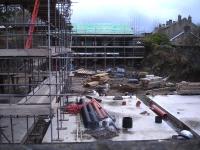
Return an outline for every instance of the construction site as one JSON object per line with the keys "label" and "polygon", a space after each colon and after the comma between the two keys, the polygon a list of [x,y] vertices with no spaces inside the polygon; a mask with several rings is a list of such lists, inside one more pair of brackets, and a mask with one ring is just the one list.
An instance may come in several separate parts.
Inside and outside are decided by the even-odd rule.
{"label": "construction site", "polygon": [[[130,27],[104,24],[93,27],[89,25],[75,26],[71,22],[73,0],[0,0],[0,7],[0,150],[10,150],[15,149],[19,150],[36,149],[62,150],[99,149],[118,149],[171,150],[196,150],[200,148],[200,111],[200,83],[198,72],[192,71],[191,75],[184,70],[185,76],[172,68],[182,68],[173,65],[172,59],[186,68],[191,57],[198,66],[200,66],[197,56],[183,57],[175,54],[181,50],[192,49],[199,52],[200,39],[195,26],[190,18],[182,20],[179,15],[177,22],[167,21],[167,25],[156,28],[155,33],[134,34]],[[154,45],[153,50],[149,51],[149,37],[160,32],[175,33],[169,37],[170,46]],[[184,45],[188,35],[192,41],[193,46]],[[159,59],[164,62],[167,56],[167,64],[153,62]],[[163,71],[163,65],[170,70],[169,74]],[[165,49],[165,57],[158,49]],[[175,26],[179,25],[181,29],[175,32]],[[171,26],[173,31],[167,32]],[[179,74],[182,78],[173,74]],[[171,53],[176,58],[171,57]],[[171,65],[170,69],[166,65]]]}

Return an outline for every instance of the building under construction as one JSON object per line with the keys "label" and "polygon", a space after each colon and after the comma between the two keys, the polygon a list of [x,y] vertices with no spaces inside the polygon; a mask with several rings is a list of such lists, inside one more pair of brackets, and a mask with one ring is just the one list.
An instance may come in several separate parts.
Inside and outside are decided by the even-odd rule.
{"label": "building under construction", "polygon": [[[71,37],[71,25],[70,21],[71,13],[71,0],[0,0],[1,13],[5,16],[1,18],[0,29],[0,77],[0,103],[2,104],[0,121],[1,119],[0,132],[1,134],[0,139],[1,143],[26,143],[27,139],[29,139],[30,129],[35,130],[41,129],[41,133],[46,130],[40,126],[47,124],[52,124],[51,120],[53,116],[52,108],[52,104],[54,100],[58,102],[62,94],[67,91],[69,86],[68,59],[66,59],[70,51]],[[35,141],[34,140],[34,136],[30,137]],[[49,121],[44,121],[45,118]],[[50,136],[53,140],[53,135]]]}
{"label": "building under construction", "polygon": [[76,68],[81,66],[82,67],[92,69],[100,69],[104,68],[105,69],[110,67],[114,68],[115,67],[132,68],[138,66],[144,57],[144,52],[143,36],[138,36],[134,34],[130,27],[126,25],[108,24],[78,24],[73,27],[74,32],[72,36],[72,50],[74,54],[78,59],[74,59],[73,63]]}

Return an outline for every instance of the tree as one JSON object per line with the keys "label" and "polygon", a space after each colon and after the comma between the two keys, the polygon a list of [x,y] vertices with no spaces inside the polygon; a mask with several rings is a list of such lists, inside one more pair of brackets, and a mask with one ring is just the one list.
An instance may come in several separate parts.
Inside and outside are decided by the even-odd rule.
{"label": "tree", "polygon": [[147,43],[155,44],[160,45],[164,45],[168,44],[166,45],[170,44],[169,37],[168,39],[167,35],[160,33],[157,33],[153,34],[149,36],[145,37],[144,42]]}
{"label": "tree", "polygon": [[9,21],[11,17],[13,17],[14,14],[17,9],[20,9],[18,8],[12,7],[10,6],[0,5],[0,22],[8,22]]}

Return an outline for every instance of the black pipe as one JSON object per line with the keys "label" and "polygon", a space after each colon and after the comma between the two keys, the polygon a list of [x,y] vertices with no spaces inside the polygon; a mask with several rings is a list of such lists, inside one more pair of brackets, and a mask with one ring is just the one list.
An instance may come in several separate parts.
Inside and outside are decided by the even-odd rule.
{"label": "black pipe", "polygon": [[88,102],[87,106],[91,120],[92,120],[91,127],[92,128],[98,128],[99,126],[99,121],[95,112],[91,104],[89,103]]}
{"label": "black pipe", "polygon": [[83,100],[83,106],[81,110],[81,114],[83,121],[84,125],[86,128],[90,128],[91,126],[92,121],[91,120],[89,113],[86,106],[86,104]]}

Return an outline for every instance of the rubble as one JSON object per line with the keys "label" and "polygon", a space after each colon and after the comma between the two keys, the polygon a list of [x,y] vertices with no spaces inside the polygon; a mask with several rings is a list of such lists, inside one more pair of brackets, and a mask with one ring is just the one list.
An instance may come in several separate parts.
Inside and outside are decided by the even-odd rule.
{"label": "rubble", "polygon": [[119,86],[119,90],[123,92],[133,92],[137,91],[140,87],[140,85],[134,85],[126,84],[122,84]]}
{"label": "rubble", "polygon": [[[114,89],[118,89],[118,91],[125,92],[135,92],[139,90],[139,91],[143,90],[159,88],[163,88],[167,86],[168,87],[173,87],[174,85],[175,84],[171,83],[166,84],[166,80],[161,77],[153,75],[147,75],[146,76],[147,72],[134,72],[134,75],[132,75],[132,78],[113,78],[111,80],[111,87]],[[141,77],[145,77],[146,78],[141,78]]]}
{"label": "rubble", "polygon": [[136,79],[145,78],[146,76],[147,74],[148,76],[148,72],[140,72],[134,71],[132,75],[132,77]]}
{"label": "rubble", "polygon": [[125,77],[126,71],[124,68],[115,67],[117,68],[112,68],[108,69],[108,71],[107,72],[111,74],[112,77],[117,78],[121,78]]}
{"label": "rubble", "polygon": [[107,128],[106,129],[94,130],[87,130],[86,133],[91,135],[92,136],[96,139],[100,139],[98,140],[102,139],[100,140],[106,139],[110,139],[114,137],[118,136],[118,133]]}
{"label": "rubble", "polygon": [[181,95],[200,95],[200,84],[199,82],[193,83],[195,82],[188,82],[182,81],[184,82],[177,83],[176,88],[177,93]]}
{"label": "rubble", "polygon": [[145,89],[159,88],[164,86],[165,84],[165,80],[163,80],[163,78],[158,76],[150,75],[146,75],[146,77],[145,78],[141,78],[140,80],[141,82],[141,86]]}
{"label": "rubble", "polygon": [[107,83],[103,85],[99,85],[95,88],[96,90],[99,94],[100,95],[102,96],[107,95],[108,92],[110,88],[110,85]]}
{"label": "rubble", "polygon": [[84,87],[95,87],[100,84],[99,83],[98,81],[97,81],[91,81],[86,83],[85,82]]}

